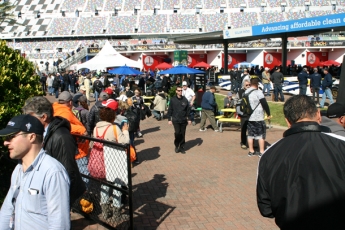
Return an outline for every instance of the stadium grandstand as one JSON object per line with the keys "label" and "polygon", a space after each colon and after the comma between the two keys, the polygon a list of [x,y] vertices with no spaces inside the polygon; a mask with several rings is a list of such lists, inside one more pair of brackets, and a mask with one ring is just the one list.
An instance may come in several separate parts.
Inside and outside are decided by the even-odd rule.
{"label": "stadium grandstand", "polygon": [[[269,23],[340,13],[345,12],[345,0],[330,1],[326,0],[288,0],[284,1],[266,0],[259,1],[254,0],[107,0],[18,0],[13,2],[16,6],[12,13],[17,19],[18,24],[9,24],[4,21],[1,25],[1,38],[8,41],[8,45],[18,50],[34,61],[42,61],[52,63],[58,59],[62,62],[83,50],[91,47],[101,48],[105,41],[109,40],[115,49],[129,57],[139,59],[148,53],[170,55],[174,49],[181,48],[205,53],[213,51],[217,51],[213,58],[217,59],[221,53],[222,45],[197,46],[180,46],[169,43],[169,37],[173,36],[204,33],[232,28],[237,28]],[[78,55],[73,64],[89,59]],[[342,39],[343,35],[337,35],[331,34],[332,40]],[[149,45],[149,47],[139,49],[135,46]],[[301,40],[310,41],[314,35]],[[295,47],[296,39],[289,45]],[[233,45],[235,51],[237,47],[241,46]]]}

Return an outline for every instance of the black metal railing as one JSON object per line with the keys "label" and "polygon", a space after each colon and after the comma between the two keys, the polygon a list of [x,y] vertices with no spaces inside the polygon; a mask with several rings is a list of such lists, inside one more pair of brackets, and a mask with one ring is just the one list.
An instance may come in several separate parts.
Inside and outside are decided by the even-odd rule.
{"label": "black metal railing", "polygon": [[[89,152],[88,156],[78,160],[78,168],[87,187],[87,192],[72,205],[72,210],[81,214],[110,229],[133,229],[133,203],[132,192],[131,163],[129,153],[129,145],[121,145],[116,143],[98,139],[85,136],[75,136],[78,143],[86,143],[89,147]],[[104,151],[100,151],[100,144]]]}

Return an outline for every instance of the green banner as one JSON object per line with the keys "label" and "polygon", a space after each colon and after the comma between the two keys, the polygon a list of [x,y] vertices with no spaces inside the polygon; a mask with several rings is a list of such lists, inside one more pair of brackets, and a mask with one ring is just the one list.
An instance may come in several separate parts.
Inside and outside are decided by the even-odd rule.
{"label": "green banner", "polygon": [[188,51],[184,50],[175,50],[174,53],[174,63],[173,61],[174,66],[180,65],[184,65],[187,66],[188,62]]}

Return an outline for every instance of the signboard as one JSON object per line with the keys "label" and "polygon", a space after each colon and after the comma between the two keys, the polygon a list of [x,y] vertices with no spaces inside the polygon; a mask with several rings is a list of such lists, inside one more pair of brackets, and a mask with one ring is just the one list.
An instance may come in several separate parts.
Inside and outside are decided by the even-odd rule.
{"label": "signboard", "polygon": [[306,55],[306,64],[309,66],[314,67],[321,66],[321,62],[327,61],[328,59],[328,52],[307,52]]}
{"label": "signboard", "polygon": [[175,50],[174,53],[174,60],[173,65],[175,66],[179,65],[183,65],[187,66],[188,62],[188,51],[184,50]]}
{"label": "signboard", "polygon": [[225,30],[223,32],[223,38],[226,39],[242,37],[245,37],[252,36],[252,27],[242,27],[244,28],[240,28]]}
{"label": "signboard", "polygon": [[[264,35],[281,33],[286,32],[295,32],[302,31],[319,29],[332,28],[341,26],[345,26],[345,12],[340,14],[332,14],[324,16],[307,18],[296,20],[284,21],[280,22],[261,25],[253,26],[252,29],[252,36],[260,35]],[[241,37],[246,36],[245,34]]]}

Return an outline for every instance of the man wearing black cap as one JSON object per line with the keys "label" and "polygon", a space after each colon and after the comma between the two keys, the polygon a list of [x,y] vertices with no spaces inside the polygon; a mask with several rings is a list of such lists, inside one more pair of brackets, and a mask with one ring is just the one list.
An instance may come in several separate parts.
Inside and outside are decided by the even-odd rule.
{"label": "man wearing black cap", "polygon": [[4,145],[8,148],[10,158],[18,160],[18,164],[12,174],[11,185],[0,212],[0,229],[70,229],[70,223],[69,188],[70,182],[69,177],[65,169],[57,160],[46,154],[42,147],[44,127],[38,119],[30,115],[20,115],[11,119],[8,123],[5,129],[0,130],[0,136],[4,137]]}
{"label": "man wearing black cap", "polygon": [[329,127],[331,129],[332,133],[345,137],[345,129],[344,131],[345,125],[345,106],[339,103],[334,103],[328,107],[327,113],[327,117],[323,116],[322,117],[321,125]]}

